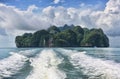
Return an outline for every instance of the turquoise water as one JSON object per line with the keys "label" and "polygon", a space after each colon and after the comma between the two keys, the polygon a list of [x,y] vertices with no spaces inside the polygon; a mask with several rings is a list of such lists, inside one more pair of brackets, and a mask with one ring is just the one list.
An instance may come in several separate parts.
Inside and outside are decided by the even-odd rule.
{"label": "turquoise water", "polygon": [[120,48],[20,48],[1,48],[0,51],[0,79],[120,79]]}

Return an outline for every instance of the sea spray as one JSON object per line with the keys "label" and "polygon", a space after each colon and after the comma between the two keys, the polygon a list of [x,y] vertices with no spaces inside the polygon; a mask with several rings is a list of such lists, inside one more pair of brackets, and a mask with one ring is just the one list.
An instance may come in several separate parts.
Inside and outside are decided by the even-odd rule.
{"label": "sea spray", "polygon": [[0,79],[10,77],[15,74],[18,73],[18,72],[26,62],[28,59],[28,58],[24,56],[17,53],[15,53],[11,52],[10,54],[12,55],[10,56],[9,57],[2,60],[0,60]]}
{"label": "sea spray", "polygon": [[40,49],[26,49],[28,50],[19,51],[19,53],[23,55],[29,57],[33,57],[37,55],[35,54],[37,54],[42,50]]}
{"label": "sea spray", "polygon": [[72,51],[74,50],[59,49],[59,50],[62,54],[67,55],[70,61],[74,66],[75,68],[83,72],[83,75],[86,75],[86,78],[89,79],[120,79],[120,74],[119,76],[120,72],[120,64],[110,60],[104,60],[97,58],[92,57],[88,55],[85,54],[88,52],[82,51],[84,52]]}
{"label": "sea spray", "polygon": [[33,68],[33,70],[30,74],[26,79],[65,79],[66,78],[66,74],[62,71],[61,72],[58,68],[58,66],[62,61],[63,60],[59,58],[52,49],[45,49],[47,50],[43,50],[36,58],[29,60],[31,61],[31,65]]}

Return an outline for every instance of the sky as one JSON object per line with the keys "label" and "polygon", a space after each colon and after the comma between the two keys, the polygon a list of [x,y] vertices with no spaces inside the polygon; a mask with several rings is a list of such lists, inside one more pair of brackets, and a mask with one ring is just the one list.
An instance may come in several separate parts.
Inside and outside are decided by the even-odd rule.
{"label": "sky", "polygon": [[103,7],[101,5],[102,8],[105,7],[105,5],[108,0],[0,0],[0,2],[8,5],[16,6],[18,8],[22,9],[26,9],[28,6],[35,5],[38,7],[44,8],[50,6],[60,6],[69,7],[73,7],[77,8],[80,7],[81,2],[82,3],[91,5],[95,5],[101,3],[103,4]]}
{"label": "sky", "polygon": [[26,32],[32,32],[32,33],[38,30],[45,29],[47,29],[51,25],[62,26],[65,24],[72,25],[70,24],[78,25],[89,28],[102,28],[107,35],[108,35],[110,42],[110,46],[113,47],[120,47],[120,30],[119,32],[120,26],[120,0],[0,0],[0,47],[15,47],[15,38],[17,35],[21,35]]}

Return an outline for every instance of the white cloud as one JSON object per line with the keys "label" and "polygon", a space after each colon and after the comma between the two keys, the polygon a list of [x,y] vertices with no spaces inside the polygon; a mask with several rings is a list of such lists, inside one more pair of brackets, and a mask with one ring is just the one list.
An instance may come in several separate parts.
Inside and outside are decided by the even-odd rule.
{"label": "white cloud", "polygon": [[[92,27],[99,28],[103,28],[106,33],[112,36],[119,36],[120,34],[120,30],[119,32],[120,26],[120,0],[109,0],[106,5],[105,9],[102,11],[97,10],[93,9],[97,7],[93,6],[95,7],[85,8],[84,9],[80,8],[75,8],[69,7],[71,8],[66,8],[61,6],[57,7],[49,6],[45,8],[41,11],[40,11],[39,7],[38,7],[34,5],[29,6],[27,10],[21,10],[13,6],[9,6],[4,4],[0,4],[0,29],[4,29],[5,30],[1,32],[1,36],[3,34],[7,34],[11,36],[12,34],[15,38],[16,35],[22,34],[27,31],[33,31],[31,32],[41,29],[45,29],[49,27],[50,25],[54,25],[61,26],[65,24],[69,24],[80,25],[84,27],[94,28]],[[83,5],[82,3],[81,5]]]}
{"label": "white cloud", "polygon": [[54,4],[58,4],[60,1],[61,0],[54,0]]}
{"label": "white cloud", "polygon": [[27,11],[32,13],[33,11],[38,9],[38,7],[34,5],[32,5],[28,7]]}
{"label": "white cloud", "polygon": [[0,21],[1,19],[0,24],[0,26],[7,29],[11,29],[14,30],[12,29],[26,30],[30,30],[43,29],[43,27],[47,25],[46,21],[43,19],[42,18],[44,17],[40,16],[43,14],[37,14],[32,12],[36,9],[37,9],[37,7],[32,5],[33,6],[27,7],[29,8],[25,11],[22,11],[18,9],[13,7],[9,7],[5,5],[1,6],[0,7]]}
{"label": "white cloud", "polygon": [[104,11],[98,11],[93,13],[93,16],[96,15],[95,17],[97,17],[96,22],[96,26],[102,27],[102,28],[108,32],[108,34],[113,35],[120,35],[120,30],[119,32],[120,26],[120,0],[109,0],[107,4],[106,3],[106,7]]}

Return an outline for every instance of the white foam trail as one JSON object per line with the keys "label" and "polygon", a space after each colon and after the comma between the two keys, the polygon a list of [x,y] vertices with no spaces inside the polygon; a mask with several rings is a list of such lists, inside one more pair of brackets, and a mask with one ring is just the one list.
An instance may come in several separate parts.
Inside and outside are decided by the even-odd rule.
{"label": "white foam trail", "polygon": [[32,56],[36,53],[37,49],[30,49],[32,50],[28,50],[20,51],[19,53],[25,56]]}
{"label": "white foam trail", "polygon": [[0,79],[4,78],[5,77],[10,77],[19,71],[25,63],[26,60],[27,62],[27,58],[24,56],[17,53],[11,53],[11,57],[10,55],[9,57],[2,60],[0,60]]}
{"label": "white foam trail", "polygon": [[59,70],[57,66],[62,62],[62,61],[63,60],[58,58],[53,50],[43,50],[37,57],[31,60],[31,66],[33,67],[33,71],[31,73],[26,79],[65,79],[66,77],[65,73]]}
{"label": "white foam trail", "polygon": [[76,53],[72,53],[71,57],[70,55],[71,59],[71,63],[77,68],[80,68],[82,70],[83,74],[87,75],[88,76],[90,77],[87,79],[120,79],[120,64],[110,61],[106,60],[106,61],[101,59],[97,59],[89,56],[85,54],[87,52],[78,52]]}

